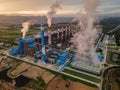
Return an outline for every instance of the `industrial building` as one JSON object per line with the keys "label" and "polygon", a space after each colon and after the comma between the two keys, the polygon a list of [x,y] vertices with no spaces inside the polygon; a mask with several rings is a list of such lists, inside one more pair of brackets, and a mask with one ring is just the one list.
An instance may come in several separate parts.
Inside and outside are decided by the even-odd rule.
{"label": "industrial building", "polygon": [[[72,28],[68,28],[66,29],[60,29],[57,31],[52,31],[51,34],[51,39],[52,45],[56,45],[58,43],[62,43],[69,40],[73,35],[73,33],[71,29]],[[34,35],[35,42],[40,43],[41,43],[41,35]],[[48,44],[48,35],[49,34],[45,33],[45,44]]]}
{"label": "industrial building", "polygon": [[[57,48],[54,48],[54,46],[57,47],[57,44],[60,43],[68,42],[73,35],[73,33],[70,27],[65,29],[62,29],[64,28],[57,30],[59,31],[55,31],[51,32],[51,45],[48,44],[48,34],[44,32],[44,28],[45,27],[41,26],[41,35],[35,35],[32,37],[21,38],[17,41],[19,41],[19,43],[18,47],[12,48],[9,53],[11,55],[15,57],[21,58],[24,57],[23,59],[27,58],[28,57],[32,57],[33,60],[31,60],[35,63],[40,63],[40,66],[43,62],[44,64],[43,66],[50,68],[56,68],[56,66],[58,71],[62,71],[63,70],[65,66],[69,65],[71,63],[72,68],[79,70],[83,70],[83,71],[98,75],[100,75],[101,70],[100,67],[96,67],[92,65],[86,64],[83,62],[78,60],[78,61],[75,60],[75,56],[70,54],[69,52],[65,52]],[[25,59],[28,60],[30,59]]]}
{"label": "industrial building", "polygon": [[72,62],[71,64],[72,68],[79,70],[85,71],[93,74],[100,75],[101,71],[100,67],[97,67],[91,64],[91,65],[83,62],[81,61],[75,61],[77,62]]}
{"label": "industrial building", "polygon": [[[33,38],[29,37],[25,38],[21,38],[19,39],[19,43],[18,47],[12,48],[9,53],[11,55],[15,57],[19,57],[20,58],[25,57],[23,58],[28,57],[34,57],[34,63],[37,63],[40,59],[42,63],[54,65],[58,67],[64,64],[66,61],[70,63],[71,62],[69,58],[73,58],[72,57],[68,52],[64,52],[53,48],[54,47],[48,46],[47,47],[48,41],[48,36],[45,32],[44,34],[44,28],[45,27],[41,26],[41,35],[34,35],[34,37]],[[53,31],[51,35],[52,39],[52,45],[56,45],[58,43],[62,43],[66,41],[72,37],[72,33],[70,29],[70,28],[68,29],[62,29],[58,31]]]}

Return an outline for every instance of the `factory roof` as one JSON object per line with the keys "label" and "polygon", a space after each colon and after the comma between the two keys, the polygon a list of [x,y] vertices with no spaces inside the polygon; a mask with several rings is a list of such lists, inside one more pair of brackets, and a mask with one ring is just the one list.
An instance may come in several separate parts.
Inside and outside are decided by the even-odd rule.
{"label": "factory roof", "polygon": [[30,42],[34,40],[33,38],[27,38],[23,39],[23,42]]}
{"label": "factory roof", "polygon": [[31,48],[38,45],[37,44],[37,43],[32,43],[27,46]]}
{"label": "factory roof", "polygon": [[72,63],[72,67],[75,67],[76,68],[85,70],[94,72],[99,73],[100,73],[100,67],[95,67],[97,66],[87,64],[81,61],[77,61]]}

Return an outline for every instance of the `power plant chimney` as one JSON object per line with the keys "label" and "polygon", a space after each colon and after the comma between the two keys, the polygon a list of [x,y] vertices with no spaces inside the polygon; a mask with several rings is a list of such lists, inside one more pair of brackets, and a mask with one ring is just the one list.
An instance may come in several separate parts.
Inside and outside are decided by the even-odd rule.
{"label": "power plant chimney", "polygon": [[51,45],[52,44],[51,37],[51,27],[48,27],[48,44]]}
{"label": "power plant chimney", "polygon": [[41,25],[41,37],[42,35],[41,39],[42,49],[42,62],[46,64],[46,57],[45,48],[45,44],[44,31],[44,27],[45,26]]}

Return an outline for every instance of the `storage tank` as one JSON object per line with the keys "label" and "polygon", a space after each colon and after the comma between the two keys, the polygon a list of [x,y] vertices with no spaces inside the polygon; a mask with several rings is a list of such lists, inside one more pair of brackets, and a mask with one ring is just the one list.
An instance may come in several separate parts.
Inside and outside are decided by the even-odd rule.
{"label": "storage tank", "polygon": [[62,64],[61,60],[57,60],[57,61],[56,65],[59,66]]}
{"label": "storage tank", "polygon": [[69,53],[67,52],[65,52],[61,54],[58,59],[56,65],[59,66],[64,63],[67,59],[69,55]]}

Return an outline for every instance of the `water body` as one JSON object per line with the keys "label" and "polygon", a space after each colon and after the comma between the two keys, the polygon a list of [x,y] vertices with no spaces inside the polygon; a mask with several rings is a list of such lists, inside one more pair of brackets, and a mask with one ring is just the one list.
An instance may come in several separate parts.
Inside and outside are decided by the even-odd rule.
{"label": "water body", "polygon": [[[33,79],[26,78],[28,77],[20,76],[19,77],[14,79],[16,82],[15,86],[18,87],[22,87],[31,81]],[[0,72],[0,80],[3,80],[7,82],[12,82],[13,79],[8,77],[7,75],[7,71],[10,69],[7,69]]]}
{"label": "water body", "polygon": [[0,79],[5,81],[8,82],[12,82],[12,79],[7,76],[7,71],[10,69],[7,69],[0,72]]}
{"label": "water body", "polygon": [[25,85],[31,81],[32,80],[28,78],[23,76],[21,76],[15,79],[16,83],[15,86],[17,87],[21,87]]}

